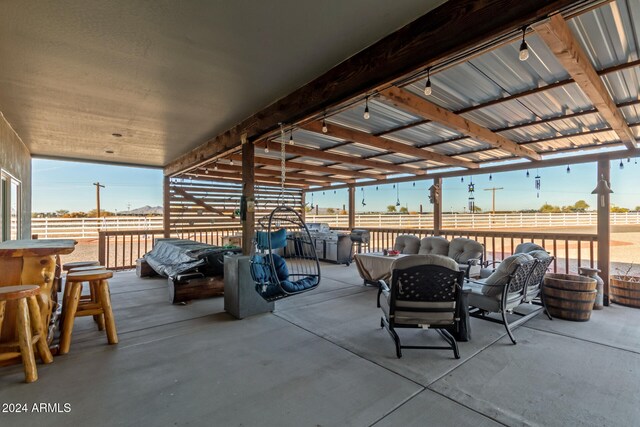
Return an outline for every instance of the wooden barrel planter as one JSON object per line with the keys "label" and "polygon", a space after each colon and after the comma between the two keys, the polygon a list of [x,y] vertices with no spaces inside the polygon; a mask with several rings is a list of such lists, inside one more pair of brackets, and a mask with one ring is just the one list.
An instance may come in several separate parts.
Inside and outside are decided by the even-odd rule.
{"label": "wooden barrel planter", "polygon": [[582,276],[552,273],[547,273],[545,276],[543,290],[544,301],[548,311],[551,316],[567,320],[578,321],[589,321],[597,293],[596,288],[597,284],[596,280],[592,278]]}
{"label": "wooden barrel planter", "polygon": [[612,301],[618,304],[639,308],[640,308],[640,277],[632,276],[623,276],[615,275],[610,277],[610,292]]}

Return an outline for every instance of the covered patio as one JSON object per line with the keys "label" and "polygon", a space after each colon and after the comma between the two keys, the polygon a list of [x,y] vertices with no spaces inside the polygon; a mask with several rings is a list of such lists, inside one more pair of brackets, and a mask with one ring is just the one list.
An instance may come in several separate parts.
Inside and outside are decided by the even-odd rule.
{"label": "covered patio", "polygon": [[[102,11],[104,34],[85,28],[86,16],[74,14],[74,0],[66,0],[70,7],[61,12],[44,8],[30,13],[13,4],[14,22],[48,22],[49,14],[67,23],[50,44],[47,30],[8,47],[34,53],[29,73],[11,63],[0,72],[0,137],[14,146],[0,157],[3,179],[23,191],[13,198],[20,220],[11,239],[30,236],[30,157],[57,158],[163,168],[163,229],[99,232],[98,262],[116,273],[109,283],[120,343],[108,346],[89,317],[76,319],[70,353],[38,367],[39,381],[25,387],[20,365],[0,368],[0,402],[71,404],[70,411],[2,415],[12,423],[23,425],[415,425],[634,425],[640,415],[638,382],[640,343],[640,310],[613,304],[609,284],[611,272],[610,175],[612,164],[624,166],[640,157],[636,142],[640,135],[640,4],[630,0],[450,0],[367,13],[377,32],[349,24],[345,34],[315,25],[316,34],[298,27],[302,44],[264,4],[247,18],[254,39],[263,39],[262,20],[277,20],[275,37],[283,46],[268,48],[229,36],[244,11],[234,5],[215,27],[201,16],[221,16],[215,6],[193,3],[179,11],[165,4],[154,11],[137,2]],[[579,267],[598,267],[604,282],[604,310],[594,312],[588,324],[548,319],[541,314],[515,329],[519,344],[512,345],[503,326],[471,318],[471,340],[460,343],[461,360],[439,351],[407,350],[401,360],[395,357],[393,343],[381,325],[375,287],[364,286],[355,266],[321,263],[322,281],[317,290],[278,301],[273,312],[236,320],[226,313],[220,296],[175,306],[167,303],[167,279],[138,277],[130,268],[163,237],[178,237],[216,245],[237,244],[250,255],[257,221],[283,202],[305,215],[313,192],[347,192],[347,232],[355,228],[357,194],[364,188],[411,183],[429,184],[423,203],[433,212],[429,228],[371,228],[370,252],[390,248],[398,234],[471,238],[483,243],[483,260],[505,260],[520,242],[535,241],[555,257],[550,271],[577,274]],[[510,231],[449,229],[442,227],[442,180],[527,170],[595,163],[597,232]],[[403,340],[429,345],[440,337],[424,331],[402,330]],[[340,2],[340,16],[346,21],[364,19],[352,3]],[[327,37],[324,61],[307,53],[321,35]],[[532,176],[532,196],[553,184]],[[314,66],[287,65],[288,58],[298,56]],[[323,9],[312,23],[331,21],[333,15]]]}
{"label": "covered patio", "polygon": [[[379,324],[380,310],[375,305],[375,288],[363,287],[354,267],[323,264],[323,285],[314,292],[279,302],[273,314],[259,315],[239,321],[224,312],[222,298],[195,301],[186,306],[167,305],[165,279],[138,279],[133,272],[118,272],[110,284],[121,343],[108,347],[89,317],[77,320],[72,352],[49,365],[39,366],[40,378],[36,384],[23,386],[21,366],[0,369],[0,402],[71,402],[70,413],[4,414],[2,419],[25,426],[82,424],[91,421],[91,425],[287,425],[534,425],[558,426],[577,425],[633,425],[640,414],[637,375],[640,348],[639,311],[615,305],[594,314],[589,324],[547,319],[543,314],[515,330],[520,342],[512,346],[502,326],[472,318],[472,341],[460,343],[461,360],[454,360],[448,352],[407,350],[402,359],[396,359],[392,341]],[[406,330],[403,336],[417,343],[440,339],[437,334]]]}

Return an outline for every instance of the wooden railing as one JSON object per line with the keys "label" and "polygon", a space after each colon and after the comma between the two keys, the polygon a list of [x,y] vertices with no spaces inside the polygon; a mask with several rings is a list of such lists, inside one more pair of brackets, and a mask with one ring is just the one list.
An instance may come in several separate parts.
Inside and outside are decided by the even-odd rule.
{"label": "wooden railing", "polygon": [[[135,268],[136,260],[152,249],[156,239],[164,237],[164,232],[160,230],[121,230],[117,231],[100,231],[98,241],[98,258],[101,265],[113,270],[119,270]],[[233,243],[233,236],[240,233],[240,227],[229,228],[186,230],[182,230],[172,233],[171,237],[187,239],[218,246]]]}
{"label": "wooden railing", "polygon": [[[440,235],[450,240],[456,237],[464,237],[473,239],[481,243],[484,247],[483,261],[500,261],[511,255],[517,245],[524,242],[534,242],[543,247],[554,256],[555,260],[552,267],[554,272],[578,273],[578,267],[592,267],[596,264],[597,234],[552,233],[544,232],[512,232],[469,230],[459,230],[441,230]],[[433,230],[418,229],[369,228],[370,234],[370,245],[363,250],[370,252],[377,252],[393,247],[396,237],[402,234],[412,234],[421,238],[433,235]],[[341,231],[349,231],[345,229]]]}
{"label": "wooden railing", "polygon": [[[456,237],[467,237],[480,242],[484,247],[483,261],[501,260],[512,254],[518,244],[531,241],[541,245],[556,258],[553,265],[553,271],[577,273],[580,266],[592,267],[596,264],[597,242],[597,234],[552,233],[546,232],[513,232],[482,230],[441,230],[440,235],[450,240]],[[117,270],[134,268],[136,260],[152,249],[156,238],[164,237],[162,230],[127,230],[123,231],[104,231],[99,233],[99,262],[111,269]],[[240,227],[229,228],[182,230],[172,233],[171,237],[188,239],[219,246],[231,243],[240,244],[236,237],[241,232]],[[402,234],[412,234],[421,238],[433,235],[433,230],[426,229],[368,228],[371,234],[371,241],[365,252],[376,252],[393,247],[396,237]],[[337,229],[341,231],[350,231],[345,229]]]}

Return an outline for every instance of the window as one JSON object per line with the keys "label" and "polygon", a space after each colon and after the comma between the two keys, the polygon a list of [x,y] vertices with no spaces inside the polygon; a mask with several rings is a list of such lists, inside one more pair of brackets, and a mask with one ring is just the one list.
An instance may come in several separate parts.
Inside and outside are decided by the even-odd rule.
{"label": "window", "polygon": [[0,240],[3,241],[11,239],[13,240],[21,238],[21,182],[5,172],[1,171],[0,194],[0,211],[1,215],[0,220]]}

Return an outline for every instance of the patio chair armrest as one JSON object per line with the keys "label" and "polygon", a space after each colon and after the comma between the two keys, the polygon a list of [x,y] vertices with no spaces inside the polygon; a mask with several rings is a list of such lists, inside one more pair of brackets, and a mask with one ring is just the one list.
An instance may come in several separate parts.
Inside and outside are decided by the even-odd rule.
{"label": "patio chair armrest", "polygon": [[379,287],[377,295],[376,304],[377,302],[377,307],[380,307],[380,298],[384,292],[384,296],[388,296],[390,292],[390,290],[388,286],[384,280],[379,280],[378,283],[379,283]]}
{"label": "patio chair armrest", "polygon": [[492,286],[503,287],[506,285],[502,284],[491,284],[483,282],[472,280],[467,279],[466,282],[468,283],[472,283],[484,286]]}
{"label": "patio chair armrest", "polygon": [[390,292],[390,289],[386,282],[384,280],[380,280],[378,281],[379,287],[381,292]]}
{"label": "patio chair armrest", "polygon": [[481,260],[477,258],[472,258],[467,261],[467,264],[470,266],[481,265]]}

